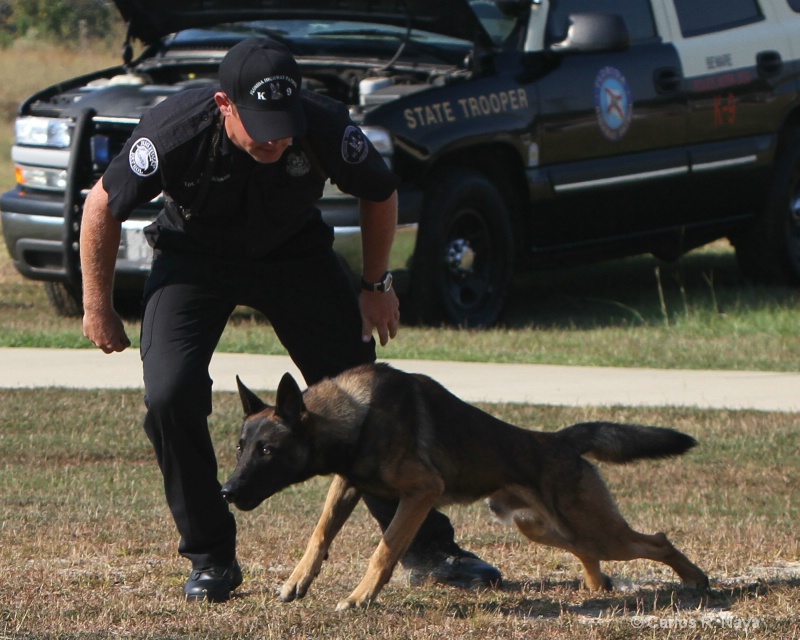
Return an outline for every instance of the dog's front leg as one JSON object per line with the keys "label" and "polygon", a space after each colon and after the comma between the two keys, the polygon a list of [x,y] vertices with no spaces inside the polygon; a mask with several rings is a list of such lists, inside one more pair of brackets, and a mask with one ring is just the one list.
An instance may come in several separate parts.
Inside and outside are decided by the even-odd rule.
{"label": "dog's front leg", "polygon": [[328,492],[322,514],[310,539],[303,557],[281,589],[280,600],[287,602],[303,597],[320,570],[333,540],[348,518],[361,497],[361,493],[343,477],[335,475]]}
{"label": "dog's front leg", "polygon": [[367,606],[375,600],[380,590],[389,580],[398,561],[409,547],[425,518],[441,496],[444,485],[401,499],[394,517],[385,532],[376,550],[371,557],[367,571],[361,582],[351,594],[337,605],[337,611]]}

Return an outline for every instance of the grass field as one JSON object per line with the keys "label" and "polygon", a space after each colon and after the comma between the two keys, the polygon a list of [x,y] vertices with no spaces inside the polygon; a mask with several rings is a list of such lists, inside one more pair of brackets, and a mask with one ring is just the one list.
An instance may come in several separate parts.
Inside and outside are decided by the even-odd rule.
{"label": "grass field", "polygon": [[[579,588],[580,564],[568,554],[528,544],[520,535],[493,522],[482,505],[447,508],[463,546],[499,566],[506,578],[503,590],[477,592],[430,586],[410,589],[399,572],[370,610],[338,614],[332,609],[359,581],[378,539],[378,527],[360,506],[333,547],[331,557],[305,600],[281,605],[274,594],[298,560],[321,508],[328,480],[317,479],[279,494],[251,513],[237,513],[245,581],[237,597],[223,606],[187,605],[179,596],[189,568],[176,554],[177,538],[164,502],[160,476],[142,428],[142,399],[139,391],[0,390],[0,639],[199,638],[228,639],[507,638],[617,638],[764,638],[779,640],[800,637],[800,541],[799,414],[612,407],[585,409],[514,405],[484,405],[489,412],[520,425],[551,430],[581,420],[607,419],[673,426],[697,437],[701,445],[681,459],[619,467],[603,465],[603,472],[633,527],[647,532],[662,530],[711,576],[711,590],[704,595],[681,589],[669,569],[644,561],[606,564],[619,589],[594,595]],[[500,327],[484,331],[406,327],[382,356],[508,362],[798,371],[800,294],[793,289],[754,287],[740,281],[731,249],[721,243],[669,265],[648,257],[520,277]],[[117,54],[77,54],[45,48],[0,50],[0,187],[10,187],[13,173],[8,159],[14,110],[20,98],[49,82],[117,62]],[[88,347],[77,320],[55,317],[40,285],[20,278],[4,250],[0,252],[0,346]],[[242,308],[223,337],[222,350],[283,353],[266,321]],[[241,410],[234,394],[216,394],[211,426],[220,459],[220,479],[232,471]],[[139,322],[131,319],[127,325],[136,344]]]}
{"label": "grass field", "polygon": [[[669,409],[582,409],[505,405],[485,406],[493,413],[521,425],[550,429],[575,421],[601,418],[671,425],[697,437],[701,445],[681,459],[616,467],[603,464],[603,471],[627,518],[639,531],[663,531],[711,576],[712,587],[705,595],[682,589],[668,568],[646,561],[605,564],[619,588],[611,593],[593,594],[579,588],[580,565],[570,554],[528,544],[518,533],[494,523],[482,505],[447,508],[461,544],[502,568],[506,584],[502,590],[478,592],[433,586],[410,588],[399,571],[370,610],[335,614],[334,605],[358,583],[378,539],[378,528],[360,506],[334,545],[329,559],[305,600],[282,605],[275,593],[300,556],[321,507],[328,480],[319,478],[277,495],[253,512],[237,513],[240,532],[239,555],[246,581],[231,603],[212,606],[182,603],[180,593],[189,568],[176,554],[177,538],[163,500],[159,474],[141,427],[141,398],[139,392],[66,392],[58,390],[0,390],[0,537],[0,567],[0,638],[342,638],[545,638],[797,638],[800,634],[800,544],[796,530],[800,515],[797,415]],[[241,410],[233,394],[218,394],[211,424],[223,477],[232,471]]]}
{"label": "grass field", "polygon": [[[469,330],[454,328],[401,327],[398,338],[379,351],[379,357],[424,359],[671,368],[797,371],[800,360],[799,312],[800,296],[797,290],[779,287],[753,287],[739,282],[734,258],[729,247],[719,245],[687,256],[675,265],[659,265],[651,256],[600,265],[534,274],[518,281],[502,324],[490,330]],[[49,307],[42,284],[23,280],[15,271],[5,251],[0,252],[0,346],[91,348],[83,337],[79,318],[58,318]],[[220,347],[222,351],[281,354],[285,351],[264,319],[246,309],[240,309],[224,334]],[[662,314],[654,268],[659,268],[668,313]],[[139,322],[134,317],[126,323],[134,346],[138,345]],[[711,273],[715,279],[713,292],[705,280]]]}

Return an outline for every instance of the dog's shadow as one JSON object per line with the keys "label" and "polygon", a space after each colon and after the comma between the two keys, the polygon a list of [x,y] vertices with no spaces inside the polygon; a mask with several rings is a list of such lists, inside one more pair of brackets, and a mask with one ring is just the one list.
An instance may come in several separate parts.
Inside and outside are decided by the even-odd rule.
{"label": "dog's shadow", "polygon": [[[742,604],[763,599],[772,593],[794,591],[800,597],[800,577],[760,579],[738,584],[714,584],[706,591],[684,588],[676,583],[648,584],[623,588],[602,593],[590,593],[583,588],[579,580],[505,581],[500,589],[471,592],[441,587],[441,599],[427,589],[420,591],[411,588],[401,602],[389,596],[369,608],[400,615],[412,613],[417,616],[439,612],[458,619],[469,619],[478,614],[522,619],[556,620],[568,616],[582,619],[586,621],[619,620],[650,616],[657,617],[691,615],[712,616],[727,612]],[[277,590],[266,587],[232,593],[234,599],[265,598],[278,600]],[[286,603],[281,606],[291,607],[293,603]]]}
{"label": "dog's shadow", "polygon": [[[800,578],[776,578],[731,585],[727,584],[713,585],[705,591],[681,587],[679,584],[645,585],[595,594],[585,591],[578,580],[530,582],[526,581],[505,581],[501,589],[493,592],[486,591],[479,598],[465,593],[463,598],[449,597],[446,605],[448,615],[458,618],[471,618],[477,613],[524,619],[557,619],[566,615],[589,619],[606,619],[639,616],[679,616],[683,614],[713,615],[729,611],[737,605],[762,599],[775,592],[796,590],[800,596]],[[442,604],[432,599],[408,603],[419,613],[436,609]]]}

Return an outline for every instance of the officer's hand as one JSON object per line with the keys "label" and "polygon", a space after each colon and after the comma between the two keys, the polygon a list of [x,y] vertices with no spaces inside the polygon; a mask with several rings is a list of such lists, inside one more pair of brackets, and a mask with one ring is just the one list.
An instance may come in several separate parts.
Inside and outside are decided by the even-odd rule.
{"label": "officer's hand", "polygon": [[374,292],[362,290],[359,299],[359,305],[362,317],[362,340],[367,343],[372,337],[373,330],[377,330],[381,346],[385,346],[391,338],[396,336],[400,320],[399,303],[395,291],[391,289],[387,292]]}
{"label": "officer's hand", "polygon": [[85,336],[105,353],[120,352],[129,347],[131,343],[125,331],[122,320],[112,308],[111,310],[103,312],[86,312],[83,318],[83,332]]}

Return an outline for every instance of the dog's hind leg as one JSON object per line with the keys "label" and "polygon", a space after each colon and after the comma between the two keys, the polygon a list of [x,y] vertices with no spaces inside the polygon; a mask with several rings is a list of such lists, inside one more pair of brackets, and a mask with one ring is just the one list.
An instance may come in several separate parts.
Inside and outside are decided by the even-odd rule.
{"label": "dog's hind leg", "polygon": [[[521,487],[511,487],[497,492],[486,500],[492,512],[502,521],[508,524],[513,524],[531,541],[546,545],[569,550],[575,552],[574,537],[570,529],[557,517],[547,510],[535,492]],[[591,590],[609,590],[613,587],[610,578],[601,572],[599,560],[588,556],[578,556],[584,566],[586,585]]]}
{"label": "dog's hind leg", "polygon": [[704,589],[708,587],[709,581],[704,572],[673,546],[664,533],[644,534],[631,529],[623,520],[620,527],[618,522],[609,523],[612,527],[617,526],[616,530],[612,529],[610,535],[601,536],[602,539],[588,540],[580,539],[571,550],[581,561],[585,569],[587,586],[593,590],[608,589],[612,587],[611,580],[599,570],[600,560],[626,561],[636,559],[647,559],[663,563],[669,566],[677,573],[685,587],[690,588]]}
{"label": "dog's hind leg", "polygon": [[628,533],[616,548],[611,551],[613,557],[607,558],[613,560],[627,560],[641,558],[648,559],[663,563],[669,566],[677,573],[685,587],[703,589],[707,588],[709,583],[707,575],[673,545],[664,533],[657,533],[652,535],[640,533],[628,527]]}
{"label": "dog's hind leg", "polygon": [[581,560],[586,570],[587,584],[592,589],[608,588],[610,581],[599,572],[599,562],[608,560],[623,561],[642,558],[661,562],[668,565],[678,574],[686,587],[705,588],[708,584],[707,576],[674,547],[663,533],[651,535],[640,533],[631,528],[620,513],[598,470],[592,465],[584,461],[579,485],[572,491],[560,493],[558,497],[559,512],[572,534],[567,544],[559,544],[559,540],[551,539],[550,544],[569,550]]}
{"label": "dog's hind leg", "polygon": [[586,556],[581,556],[576,554],[583,566],[585,574],[585,583],[587,588],[592,591],[611,591],[613,588],[613,583],[610,577],[600,570],[600,562],[598,559]]}
{"label": "dog's hind leg", "polygon": [[591,556],[580,554],[577,550],[573,539],[566,536],[541,516],[540,511],[520,509],[513,514],[513,521],[521,532],[530,540],[545,545],[568,550],[574,553],[582,563],[585,573],[585,583],[588,589],[595,591],[612,589],[612,581],[608,576],[601,572],[599,559]]}
{"label": "dog's hind leg", "polygon": [[337,605],[338,611],[359,607],[367,606],[375,600],[381,589],[389,580],[397,563],[410,545],[423,522],[440,497],[444,489],[444,484],[441,478],[431,476],[427,486],[418,485],[416,491],[400,500],[395,515],[370,560],[368,568],[361,582],[351,594]]}
{"label": "dog's hind leg", "polygon": [[303,557],[281,589],[280,598],[285,603],[304,596],[313,581],[319,573],[323,562],[327,557],[328,551],[333,540],[351,514],[362,494],[340,475],[335,475],[329,489],[321,516],[309,541]]}

